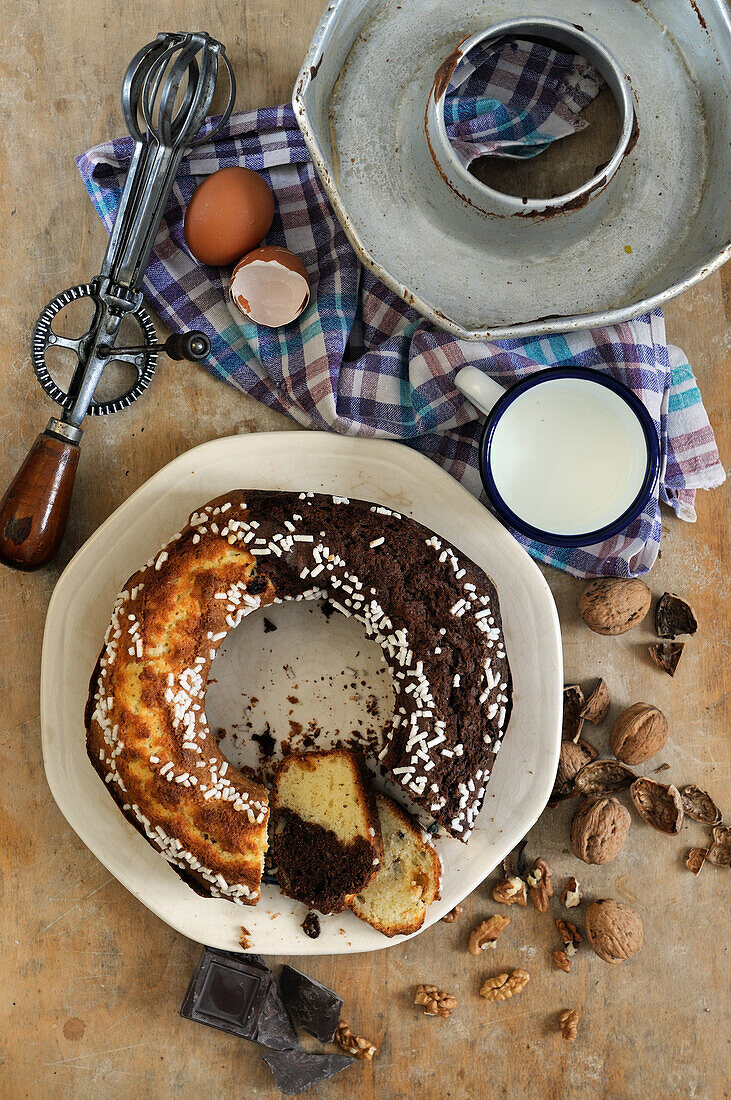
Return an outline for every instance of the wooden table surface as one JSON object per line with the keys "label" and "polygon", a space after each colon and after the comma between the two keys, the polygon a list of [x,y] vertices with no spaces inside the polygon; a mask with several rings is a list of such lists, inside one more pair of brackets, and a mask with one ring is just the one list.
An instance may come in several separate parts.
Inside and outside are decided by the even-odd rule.
{"label": "wooden table surface", "polygon": [[[70,528],[57,562],[35,576],[0,570],[2,757],[0,776],[0,915],[3,995],[0,999],[0,1096],[44,1098],[276,1096],[269,1074],[250,1045],[178,1018],[177,1010],[200,948],[166,927],[118,884],[71,831],[52,800],[44,778],[39,726],[39,664],[45,612],[55,581],[71,555],[130,493],[169,460],[202,441],[234,433],[292,429],[291,423],[212,380],[203,370],[162,361],[152,392],[123,415],[87,424]],[[303,969],[342,993],[352,1029],[381,1045],[380,1054],[310,1093],[324,1100],[337,1097],[445,1097],[717,1098],[728,1095],[727,878],[710,866],[696,879],[682,865],[684,850],[703,841],[704,829],[692,822],[673,840],[634,820],[628,842],[616,863],[594,868],[581,864],[568,852],[569,803],[545,813],[529,837],[528,853],[547,857],[559,882],[576,873],[587,896],[613,896],[633,904],[645,920],[645,948],[634,961],[613,968],[583,949],[569,976],[550,967],[550,950],[557,945],[552,916],[511,908],[512,923],[492,956],[473,959],[465,949],[472,924],[494,911],[488,882],[473,892],[457,924],[439,924],[412,941],[372,955],[307,959]],[[6,484],[52,410],[30,372],[29,341],[34,320],[49,297],[97,272],[105,240],[72,160],[73,155],[123,130],[118,98],[123,69],[135,50],[163,27],[201,26],[226,43],[239,80],[238,108],[285,101],[320,13],[321,0],[207,0],[130,0],[125,5],[2,0],[5,32],[1,62],[4,142],[0,145],[0,310],[5,348],[2,375],[0,482]],[[656,595],[668,589],[690,597],[701,624],[673,681],[649,664],[650,621],[623,638],[602,638],[589,632],[575,611],[580,581],[546,570],[562,621],[567,681],[604,675],[612,691],[612,712],[639,699],[657,703],[669,717],[671,738],[657,761],[672,765],[663,778],[706,787],[729,811],[727,677],[728,601],[727,493],[700,494],[695,527],[666,514],[662,556],[649,579]],[[693,362],[722,452],[728,452],[729,299],[719,273],[667,306],[667,330]],[[514,1001],[489,1006],[476,995],[482,977],[520,965],[532,974],[528,989]],[[435,983],[456,995],[460,1003],[449,1021],[424,1018],[411,1004],[416,983]],[[577,1043],[560,1041],[556,1013],[572,1006],[582,1013]],[[607,727],[593,738],[605,749]]]}

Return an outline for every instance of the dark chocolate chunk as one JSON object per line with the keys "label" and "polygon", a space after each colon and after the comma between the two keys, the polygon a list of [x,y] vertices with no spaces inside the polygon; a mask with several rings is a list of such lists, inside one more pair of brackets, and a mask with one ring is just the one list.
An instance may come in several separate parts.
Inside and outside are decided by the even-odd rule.
{"label": "dark chocolate chunk", "polygon": [[339,1022],[343,1000],[333,991],[289,965],[284,965],[281,973],[279,985],[282,997],[295,1024],[323,1043],[332,1042]]}
{"label": "dark chocolate chunk", "polygon": [[299,1048],[280,1051],[262,1051],[261,1058],[269,1067],[281,1092],[287,1095],[297,1095],[314,1085],[331,1077],[354,1064],[354,1059],[342,1055],[309,1053]]}
{"label": "dark chocolate chunk", "polygon": [[319,937],[321,933],[321,928],[319,918],[316,912],[310,910],[305,917],[301,926],[306,935],[311,938],[315,939]]}
{"label": "dark chocolate chunk", "polygon": [[276,981],[273,980],[266,1000],[259,1015],[258,1026],[255,1038],[256,1042],[264,1046],[278,1050],[286,1050],[298,1046],[297,1036],[278,989]]}
{"label": "dark chocolate chunk", "polygon": [[268,633],[273,632],[277,630],[277,626],[271,620],[264,616],[263,622],[264,626],[264,633]]}
{"label": "dark chocolate chunk", "polygon": [[255,1039],[262,1010],[267,1001],[274,978],[259,956],[233,953],[205,947],[192,977],[180,1009],[181,1016],[247,1039]]}

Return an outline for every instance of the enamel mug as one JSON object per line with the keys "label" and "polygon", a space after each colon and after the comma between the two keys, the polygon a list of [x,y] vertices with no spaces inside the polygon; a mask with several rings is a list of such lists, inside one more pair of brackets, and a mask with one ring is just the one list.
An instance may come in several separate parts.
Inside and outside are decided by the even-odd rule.
{"label": "enamel mug", "polygon": [[475,367],[464,367],[455,378],[456,387],[486,416],[480,443],[479,466],[485,492],[501,520],[533,540],[564,547],[596,545],[621,531],[642,512],[658,481],[660,466],[659,437],[648,411],[629,388],[612,377],[586,367],[552,368],[536,372],[506,390]]}

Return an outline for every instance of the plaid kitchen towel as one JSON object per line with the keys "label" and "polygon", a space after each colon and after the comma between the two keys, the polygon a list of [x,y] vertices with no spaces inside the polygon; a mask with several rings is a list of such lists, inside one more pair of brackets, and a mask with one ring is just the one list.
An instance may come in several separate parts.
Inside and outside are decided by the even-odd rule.
{"label": "plaid kitchen towel", "polygon": [[[544,337],[478,343],[460,340],[434,329],[360,264],[325,197],[290,105],[236,114],[213,142],[196,147],[183,160],[146,275],[143,289],[164,322],[174,329],[203,329],[212,341],[212,353],[205,366],[213,375],[306,426],[352,435],[400,440],[432,458],[478,496],[481,491],[477,460],[480,422],[472,405],[455,389],[454,378],[461,366],[473,364],[506,385],[549,365],[578,364],[606,371],[630,386],[651,411],[661,442],[665,469],[659,494],[683,519],[693,520],[695,489],[717,486],[724,478],[713,436],[692,371],[681,352],[667,346],[661,310],[617,326]],[[227,305],[227,272],[198,265],[185,249],[182,230],[184,209],[200,180],[220,168],[236,164],[252,168],[269,180],[276,197],[275,220],[266,242],[287,247],[304,259],[313,285],[310,305],[298,321],[278,331],[233,319]],[[601,545],[577,549],[554,548],[513,534],[535,558],[579,576],[602,574],[629,576],[647,573],[657,557],[661,533],[660,503],[656,498],[621,535]],[[89,195],[108,230],[112,226],[132,148],[131,137],[107,142],[77,159]]]}
{"label": "plaid kitchen towel", "polygon": [[589,124],[578,115],[596,96],[605,81],[585,58],[566,50],[560,51],[536,41],[509,39],[498,48],[494,43],[477,46],[460,60],[451,78],[445,98],[444,109],[447,135],[465,167],[478,156],[488,155],[524,159],[536,156],[555,140],[582,131]]}

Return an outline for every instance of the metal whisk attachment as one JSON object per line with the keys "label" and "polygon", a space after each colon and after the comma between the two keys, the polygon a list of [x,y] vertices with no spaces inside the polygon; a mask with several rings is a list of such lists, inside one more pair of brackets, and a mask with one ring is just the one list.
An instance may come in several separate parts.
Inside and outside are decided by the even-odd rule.
{"label": "metal whisk attachment", "polygon": [[[160,349],[175,357],[201,361],[210,353],[210,342],[204,333],[177,334],[164,345],[158,344],[154,325],[144,306],[140,286],[182,156],[189,147],[212,139],[230,117],[235,98],[235,78],[223,46],[203,32],[161,34],[137,53],[127,69],[122,88],[122,106],[125,120],[135,143],[120,202],[99,276],[60,293],[43,309],[35,328],[32,347],[33,366],[41,386],[63,411],[60,418],[53,417],[35,443],[0,505],[0,560],[20,569],[34,569],[51,559],[63,535],[79,453],[81,425],[86,415],[102,415],[128,407],[144,390],[153,375]],[[95,313],[84,335],[72,340],[55,332],[52,324],[67,305],[81,298],[92,298]],[[113,361],[125,363],[135,371],[134,383],[110,400],[97,400],[94,396],[106,366]],[[77,359],[67,391],[53,379],[45,358],[49,348],[63,348]],[[216,126],[201,135],[199,131],[209,111],[222,66],[228,74],[228,102]],[[139,339],[127,348],[116,343],[124,319],[131,319],[139,328]]]}

